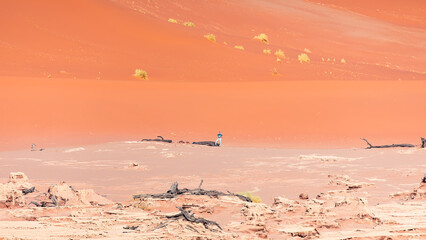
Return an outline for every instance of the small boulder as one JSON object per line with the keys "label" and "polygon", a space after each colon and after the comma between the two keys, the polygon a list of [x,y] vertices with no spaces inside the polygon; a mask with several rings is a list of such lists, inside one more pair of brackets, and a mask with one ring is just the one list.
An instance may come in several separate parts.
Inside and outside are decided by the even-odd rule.
{"label": "small boulder", "polygon": [[302,193],[299,195],[299,199],[306,200],[310,199],[309,198],[308,194],[304,193]]}

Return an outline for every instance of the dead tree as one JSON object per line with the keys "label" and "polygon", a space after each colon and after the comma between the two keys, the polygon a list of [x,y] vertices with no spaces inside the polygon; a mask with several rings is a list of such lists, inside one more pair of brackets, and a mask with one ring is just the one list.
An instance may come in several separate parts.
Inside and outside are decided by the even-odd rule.
{"label": "dead tree", "polygon": [[[194,214],[192,214],[188,211],[185,210],[181,207],[177,206],[176,208],[178,208],[180,212],[177,214],[172,215],[168,216],[166,221],[162,223],[152,230],[153,231],[167,226],[169,222],[174,221],[181,219],[194,223],[202,223],[207,230],[208,228],[211,232],[215,229],[212,229],[208,226],[215,226],[221,230],[223,230],[217,222],[205,219],[206,218],[200,218],[194,217]],[[198,232],[198,231],[191,226],[187,226],[191,228],[191,230]]]}
{"label": "dead tree", "polygon": [[23,189],[22,192],[25,196],[26,195],[30,193],[33,193],[35,191],[35,187],[34,186],[32,187],[27,189]]}
{"label": "dead tree", "polygon": [[371,144],[366,140],[368,139],[362,138],[360,139],[363,140],[368,144],[368,147],[365,149],[378,148],[394,148],[398,147],[411,148],[416,147],[416,145],[410,144],[397,144],[385,145],[381,145],[375,146]]}
{"label": "dead tree", "polygon": [[153,139],[143,139],[140,141],[150,141],[161,142],[172,143],[172,140],[167,140],[165,139],[161,136],[157,136],[157,138]]}
{"label": "dead tree", "polygon": [[200,141],[198,142],[193,142],[192,144],[201,145],[212,146],[216,146],[216,147],[219,145],[215,145],[217,144],[213,141]]}
{"label": "dead tree", "polygon": [[186,189],[188,188],[180,189],[178,187],[178,183],[176,182],[173,183],[170,188],[166,193],[156,194],[144,194],[134,195],[133,198],[136,199],[154,198],[163,199],[171,199],[176,197],[180,195],[203,195],[212,197],[217,198],[220,196],[234,196],[240,198],[242,201],[251,202],[253,201],[248,197],[230,192],[226,193],[214,190],[205,190],[201,188],[203,182],[202,180],[198,188],[194,189]]}

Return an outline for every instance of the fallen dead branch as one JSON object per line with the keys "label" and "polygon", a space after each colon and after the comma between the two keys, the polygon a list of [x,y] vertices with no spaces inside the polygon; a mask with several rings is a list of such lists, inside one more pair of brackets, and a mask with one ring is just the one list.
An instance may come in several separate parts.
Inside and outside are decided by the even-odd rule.
{"label": "fallen dead branch", "polygon": [[157,138],[153,139],[143,139],[140,141],[150,141],[161,142],[172,143],[172,140],[169,140],[165,139],[161,136],[157,136]]}
{"label": "fallen dead branch", "polygon": [[[368,147],[365,149],[378,148],[398,148],[396,147],[411,148],[416,147],[416,145],[410,144],[399,144],[383,145],[379,145],[375,146],[369,143],[367,139],[363,138],[360,139],[363,140],[367,143]],[[420,147],[423,148],[424,148],[426,144],[426,140],[425,138],[421,138],[422,143]]]}
{"label": "fallen dead branch", "polygon": [[22,192],[25,196],[26,195],[30,193],[33,193],[35,191],[35,187],[34,186],[32,187],[27,189],[23,189]]}
{"label": "fallen dead branch", "polygon": [[226,193],[214,190],[205,190],[201,188],[201,186],[203,182],[203,180],[201,180],[199,187],[195,189],[186,189],[188,188],[180,189],[178,187],[178,183],[176,182],[173,183],[170,188],[166,193],[156,194],[144,194],[134,195],[133,198],[135,199],[154,198],[165,199],[169,199],[177,197],[177,196],[186,194],[187,195],[203,195],[212,197],[217,198],[220,196],[235,196],[239,198],[243,201],[249,202],[253,201],[248,197],[233,193],[230,192]]}
{"label": "fallen dead branch", "polygon": [[200,145],[213,146],[219,146],[213,141],[200,141],[198,142],[193,142],[192,144]]}
{"label": "fallen dead branch", "polygon": [[123,229],[132,230],[137,230],[135,229],[139,228],[139,226],[127,226],[123,227]]}
{"label": "fallen dead branch", "polygon": [[[165,227],[171,222],[181,219],[194,223],[202,223],[206,229],[208,229],[211,231],[215,230],[209,227],[210,226],[215,226],[221,230],[223,230],[217,222],[205,219],[206,218],[200,218],[194,217],[194,214],[192,214],[188,211],[185,210],[181,207],[177,206],[180,212],[177,214],[166,216],[167,220],[152,230],[153,231]],[[198,232],[196,229],[189,225],[186,226],[190,228],[190,229],[196,232]]]}

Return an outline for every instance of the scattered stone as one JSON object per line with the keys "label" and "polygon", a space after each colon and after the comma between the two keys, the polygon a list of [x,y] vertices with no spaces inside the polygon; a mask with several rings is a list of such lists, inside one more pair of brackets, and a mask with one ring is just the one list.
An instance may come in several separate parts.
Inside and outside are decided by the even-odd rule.
{"label": "scattered stone", "polygon": [[305,200],[309,199],[308,194],[304,193],[302,193],[299,195],[299,199]]}
{"label": "scattered stone", "polygon": [[303,238],[310,237],[310,238],[319,236],[319,233],[316,228],[312,227],[308,227],[292,226],[287,226],[287,227],[283,229],[280,229],[278,230],[282,232],[288,234],[293,237],[299,237]]}

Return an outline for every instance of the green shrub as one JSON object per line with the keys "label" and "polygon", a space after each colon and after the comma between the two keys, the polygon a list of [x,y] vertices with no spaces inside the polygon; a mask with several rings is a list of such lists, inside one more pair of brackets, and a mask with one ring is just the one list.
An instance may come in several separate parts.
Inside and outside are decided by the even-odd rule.
{"label": "green shrub", "polygon": [[258,196],[253,195],[248,191],[244,192],[237,193],[237,194],[248,197],[249,198],[253,201],[251,202],[257,203],[261,203],[262,201],[260,197]]}

